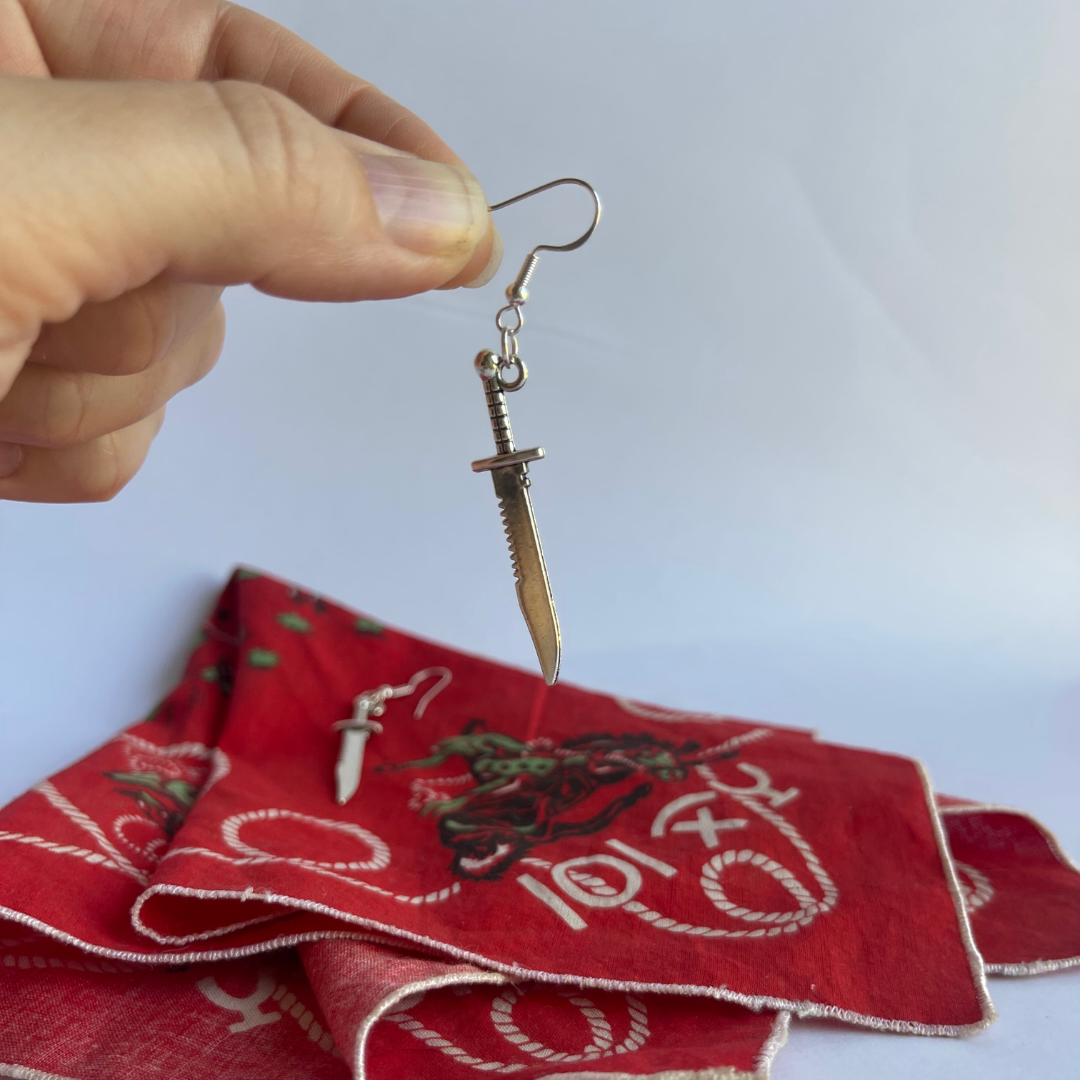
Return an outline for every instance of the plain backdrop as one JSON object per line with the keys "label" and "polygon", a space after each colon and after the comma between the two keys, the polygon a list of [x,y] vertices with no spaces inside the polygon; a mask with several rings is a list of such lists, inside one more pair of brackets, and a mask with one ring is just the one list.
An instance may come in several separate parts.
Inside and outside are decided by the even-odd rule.
{"label": "plain backdrop", "polygon": [[[511,405],[518,441],[549,452],[533,470],[535,503],[563,625],[565,679],[646,699],[818,728],[825,737],[919,756],[943,791],[1030,808],[1080,854],[1080,446],[1080,5],[1042,0],[600,2],[596,0],[268,0],[255,4],[422,114],[468,160],[494,202],[563,174],[586,177],[602,192],[605,220],[585,249],[541,259],[520,343],[532,377]],[[7,799],[140,716],[168,687],[215,592],[240,560],[290,578],[402,627],[532,668],[535,664],[516,603],[490,482],[469,472],[469,461],[492,451],[473,355],[498,343],[491,319],[528,246],[570,239],[588,220],[588,199],[569,189],[500,213],[507,264],[488,288],[363,306],[300,306],[237,289],[227,299],[231,332],[218,370],[175,402],[143,473],[111,504],[87,507],[2,506],[0,518],[5,579],[0,601],[0,798]],[[1073,1076],[1080,972],[990,985],[1003,1019],[972,1041],[917,1039],[798,1024],[774,1078]]]}

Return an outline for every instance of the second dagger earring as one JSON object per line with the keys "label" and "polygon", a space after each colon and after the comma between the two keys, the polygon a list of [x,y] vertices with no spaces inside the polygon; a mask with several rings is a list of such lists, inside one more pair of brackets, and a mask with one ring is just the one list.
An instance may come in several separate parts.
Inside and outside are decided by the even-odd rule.
{"label": "second dagger earring", "polygon": [[482,380],[496,448],[495,456],[472,462],[474,472],[490,471],[511,552],[517,596],[547,685],[553,685],[557,680],[561,656],[561,637],[549,579],[529,493],[528,463],[544,458],[545,452],[541,447],[517,451],[508,416],[505,394],[521,389],[529,374],[518,352],[517,336],[524,324],[522,309],[528,297],[528,287],[542,251],[573,251],[589,240],[600,218],[601,209],[598,194],[585,180],[563,177],[488,208],[493,212],[560,185],[577,185],[589,191],[594,205],[594,217],[587,231],[575,241],[562,245],[538,245],[528,254],[516,279],[506,290],[508,303],[496,315],[496,325],[501,335],[501,354],[486,349],[478,354],[474,365]]}

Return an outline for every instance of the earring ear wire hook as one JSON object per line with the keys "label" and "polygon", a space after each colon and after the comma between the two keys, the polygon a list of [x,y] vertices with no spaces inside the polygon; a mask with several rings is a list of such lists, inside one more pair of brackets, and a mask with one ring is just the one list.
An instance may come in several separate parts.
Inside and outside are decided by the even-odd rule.
{"label": "earring ear wire hook", "polygon": [[551,251],[570,251],[582,247],[593,234],[601,216],[601,206],[598,194],[588,182],[580,179],[567,177],[555,180],[488,207],[489,212],[494,212],[527,199],[533,196],[562,185],[576,185],[588,191],[594,204],[594,214],[591,224],[585,233],[577,239],[564,245],[536,245],[531,254],[544,250]]}
{"label": "earring ear wire hook", "polygon": [[441,666],[437,666],[424,669],[413,676],[407,685],[409,693],[415,692],[421,682],[438,675],[439,681],[424,694],[419,701],[413,713],[414,719],[422,718],[427,706],[452,680],[452,674],[450,670]]}
{"label": "earring ear wire hook", "polygon": [[567,177],[552,181],[493,205],[489,206],[489,212],[494,212],[527,199],[533,196],[562,185],[574,185],[585,189],[593,200],[594,212],[591,223],[586,231],[577,239],[562,245],[541,244],[534,247],[525,260],[517,279],[507,290],[507,296],[512,301],[524,302],[527,297],[527,286],[535,269],[541,251],[564,252],[572,251],[581,247],[590,239],[600,220],[602,210],[599,196],[591,184],[578,178]]}

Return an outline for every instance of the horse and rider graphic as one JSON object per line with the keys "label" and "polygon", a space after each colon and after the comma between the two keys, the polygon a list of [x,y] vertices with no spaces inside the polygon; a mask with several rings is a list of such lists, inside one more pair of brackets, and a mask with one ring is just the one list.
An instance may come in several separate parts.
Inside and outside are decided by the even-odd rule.
{"label": "horse and rider graphic", "polygon": [[[685,780],[691,767],[712,760],[737,756],[738,749],[702,748],[695,740],[678,745],[647,733],[595,733],[567,738],[558,745],[549,739],[522,740],[488,729],[483,720],[473,720],[457,735],[440,740],[426,759],[380,766],[378,771],[434,768],[457,756],[467,763],[474,786],[455,796],[430,787],[419,813],[437,817],[440,841],[454,852],[450,868],[457,876],[477,880],[495,880],[538,845],[595,833],[609,827],[621,813],[651,793],[654,780],[667,783]],[[615,786],[636,776],[642,781],[609,801],[586,819],[568,820],[568,815],[605,787]]]}

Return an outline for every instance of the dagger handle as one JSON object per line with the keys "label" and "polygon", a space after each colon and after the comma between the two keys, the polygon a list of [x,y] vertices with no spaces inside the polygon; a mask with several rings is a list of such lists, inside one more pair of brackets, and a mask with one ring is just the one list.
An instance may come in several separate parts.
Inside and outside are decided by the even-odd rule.
{"label": "dagger handle", "polygon": [[498,356],[490,351],[483,351],[476,358],[475,367],[483,382],[487,407],[498,455],[515,453],[515,445],[509,419],[505,396],[499,376],[500,370]]}
{"label": "dagger handle", "polygon": [[486,402],[498,455],[515,452],[515,443],[510,424],[505,396],[496,379],[484,379]]}

